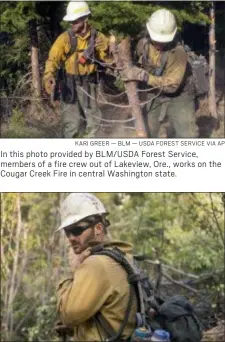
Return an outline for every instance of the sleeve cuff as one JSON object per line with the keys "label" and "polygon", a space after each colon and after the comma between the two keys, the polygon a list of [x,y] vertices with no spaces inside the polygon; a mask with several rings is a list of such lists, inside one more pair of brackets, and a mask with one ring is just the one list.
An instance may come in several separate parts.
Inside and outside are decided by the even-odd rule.
{"label": "sleeve cuff", "polygon": [[56,291],[60,291],[58,290],[62,289],[62,287],[66,287],[70,285],[73,281],[73,278],[69,278],[62,280],[58,285]]}
{"label": "sleeve cuff", "polygon": [[148,76],[147,84],[151,86],[152,85],[154,76],[153,75],[149,73]]}
{"label": "sleeve cuff", "polygon": [[49,78],[50,77],[54,77],[53,73],[51,72],[45,72],[43,76],[43,80],[45,80]]}

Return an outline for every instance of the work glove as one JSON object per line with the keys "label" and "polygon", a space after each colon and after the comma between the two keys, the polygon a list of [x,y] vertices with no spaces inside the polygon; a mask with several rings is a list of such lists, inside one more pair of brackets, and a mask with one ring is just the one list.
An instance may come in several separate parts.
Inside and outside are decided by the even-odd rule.
{"label": "work glove", "polygon": [[56,83],[55,78],[52,76],[48,76],[50,77],[46,77],[44,80],[44,87],[47,94],[51,95],[51,94],[54,90]]}
{"label": "work glove", "polygon": [[121,79],[126,82],[127,81],[140,81],[147,82],[149,77],[149,76],[148,72],[143,69],[136,67],[130,67],[132,68],[127,68],[122,71],[121,74]]}

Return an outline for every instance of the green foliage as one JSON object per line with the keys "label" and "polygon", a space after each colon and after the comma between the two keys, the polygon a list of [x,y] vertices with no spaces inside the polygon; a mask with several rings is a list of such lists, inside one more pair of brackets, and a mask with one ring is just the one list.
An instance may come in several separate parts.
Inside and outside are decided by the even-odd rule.
{"label": "green foliage", "polygon": [[151,2],[147,1],[143,2],[134,1],[136,2],[128,1],[118,2],[114,1],[108,2],[98,2],[92,1],[90,5],[93,15],[93,22],[96,28],[106,33],[113,29],[117,34],[121,34],[133,36],[138,34],[145,28],[145,24],[150,15],[156,10],[162,7],[170,9],[176,16],[178,23],[180,29],[183,22],[186,21],[192,23],[204,22],[209,23],[208,17],[204,12],[208,6],[201,1],[196,4],[184,3],[166,2]]}
{"label": "green foliage", "polygon": [[[16,233],[19,224],[18,217],[19,212],[23,223],[19,239],[19,257],[17,262],[16,277],[16,285],[15,300],[13,301],[14,323],[14,331],[8,335],[7,329],[3,329],[3,333],[4,340],[28,341],[39,340],[39,337],[45,340],[52,340],[56,337],[52,330],[53,324],[56,319],[55,302],[54,290],[57,284],[52,281],[52,276],[55,272],[55,267],[59,267],[61,261],[57,257],[57,251],[54,260],[52,258],[52,253],[54,241],[53,237],[53,233],[58,223],[58,208],[59,194],[53,194],[38,193],[30,194],[19,194],[3,194],[1,204],[2,215],[1,219],[2,235],[2,253],[3,259],[1,271],[4,279],[1,290],[2,292],[3,306],[1,311],[4,317],[6,316],[8,295],[7,284],[10,284],[11,272],[15,261]],[[18,208],[18,197],[20,200],[20,205]],[[54,281],[58,282],[57,277],[54,277]]]}
{"label": "green foliage", "polygon": [[8,90],[12,91],[18,81],[24,74],[28,72],[28,68],[30,63],[30,57],[29,52],[30,48],[29,43],[29,23],[32,19],[39,18],[38,14],[36,12],[36,2],[18,2],[14,3],[10,2],[4,2],[4,1],[0,3],[1,9],[1,31],[3,31],[11,34],[12,40],[11,44],[8,46],[3,44],[1,47],[2,55],[3,56],[1,69],[0,73],[0,77],[2,78],[3,85],[5,84]]}
{"label": "green foliage", "polygon": [[56,310],[55,311],[56,303],[55,297],[51,297],[49,300],[48,304],[39,306],[36,311],[35,314],[33,325],[27,328],[25,326],[22,330],[26,337],[29,342],[36,341],[47,341],[45,340],[57,341],[58,339],[56,335],[53,330],[54,325],[57,319]]}
{"label": "green foliage", "polygon": [[[170,265],[177,269],[196,274],[209,273],[215,274],[209,284],[202,283],[203,290],[212,293],[213,303],[217,305],[218,298],[223,296],[223,283],[220,269],[223,268],[224,220],[223,202],[219,193],[212,194],[152,193],[98,193],[97,195],[103,202],[109,213],[109,219],[111,223],[110,232],[114,239],[119,239],[133,243],[135,253],[148,254],[152,260],[160,260],[165,264]],[[1,208],[2,244],[2,265],[1,269],[2,279],[2,307],[3,319],[7,308],[7,290],[14,261],[16,244],[15,237],[18,221],[18,195],[20,199],[20,211],[22,222],[22,229],[20,239],[19,259],[16,280],[19,286],[13,305],[14,329],[10,335],[3,329],[4,340],[29,341],[56,341],[56,336],[53,331],[54,322],[57,320],[55,290],[59,281],[69,275],[67,252],[67,243],[64,234],[53,234],[59,223],[59,204],[66,194],[48,193],[24,193],[19,195],[15,193],[2,194]],[[22,263],[26,260],[25,269]]]}
{"label": "green foliage", "polygon": [[[135,193],[133,194],[115,194],[113,198],[113,202],[110,203],[112,227],[111,231],[115,238],[128,240],[133,243],[137,252],[146,253],[157,257],[188,271],[202,271],[223,265],[223,255],[218,250],[222,251],[223,242],[222,238],[223,224],[223,212],[220,194],[214,194],[212,199],[216,204],[216,214],[219,218],[219,227],[212,214],[211,202],[210,195],[202,194],[141,194]],[[105,202],[105,196],[100,195]]]}
{"label": "green foliage", "polygon": [[24,117],[24,112],[23,114],[20,110],[14,109],[13,110],[13,114],[10,118],[7,125],[7,129],[2,131],[2,137],[5,138],[31,138],[29,137],[37,138],[41,138],[41,131],[33,127],[28,127]]}

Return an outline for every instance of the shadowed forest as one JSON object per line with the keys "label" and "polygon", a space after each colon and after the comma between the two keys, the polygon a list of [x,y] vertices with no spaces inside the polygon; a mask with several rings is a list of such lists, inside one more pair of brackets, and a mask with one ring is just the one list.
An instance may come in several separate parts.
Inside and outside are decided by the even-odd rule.
{"label": "shadowed forest", "polygon": [[[134,247],[134,254],[147,256],[147,260],[141,262],[141,266],[148,272],[150,279],[156,287],[157,294],[164,298],[174,294],[185,294],[195,306],[198,316],[201,320],[205,331],[203,341],[224,341],[224,194],[216,193],[97,193],[97,197],[102,201],[109,212],[110,230],[113,239],[131,242]],[[58,337],[54,334],[53,327],[57,319],[55,291],[59,282],[70,274],[68,262],[68,243],[63,233],[53,234],[60,222],[59,208],[66,195],[57,193],[3,193],[1,197],[1,333],[3,341],[57,341]]]}
{"label": "shadowed forest", "polygon": [[[11,2],[1,1],[0,5],[1,19],[0,45],[1,53],[1,68],[0,72],[1,80],[0,90],[1,100],[1,137],[24,137],[43,138],[60,137],[60,115],[58,106],[53,106],[49,98],[43,89],[41,81],[49,49],[60,33],[69,28],[62,20],[66,10],[67,2],[63,1],[54,2],[42,1],[29,1]],[[133,47],[144,32],[147,19],[155,10],[164,7],[171,10],[176,16],[181,36],[185,43],[189,45],[197,54],[204,54],[208,59],[209,55],[209,14],[210,2],[202,1],[171,1],[167,2],[161,1],[92,1],[89,3],[92,13],[91,22],[96,29],[107,35],[114,34],[119,40],[127,36],[131,37]],[[201,137],[224,137],[224,77],[225,63],[224,59],[225,39],[225,1],[216,1],[215,5],[216,53],[216,100],[220,123],[216,124],[214,119],[207,114],[207,104],[203,101],[202,105],[196,115]],[[125,108],[128,99],[121,89],[121,84],[116,80],[111,81],[107,84],[102,85],[100,93],[100,105],[103,111],[103,119],[97,130],[96,137],[135,137],[135,131],[131,118],[130,108]],[[160,137],[165,137],[163,127]]]}

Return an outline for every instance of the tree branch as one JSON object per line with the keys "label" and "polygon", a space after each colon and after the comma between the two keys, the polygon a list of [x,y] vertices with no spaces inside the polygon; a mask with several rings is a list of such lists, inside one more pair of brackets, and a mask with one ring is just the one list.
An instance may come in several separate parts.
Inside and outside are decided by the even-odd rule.
{"label": "tree branch", "polygon": [[168,273],[163,272],[163,276],[167,279],[171,281],[171,282],[180,286],[198,295],[200,295],[198,290],[195,289],[191,287],[180,282],[175,280],[167,274]]}

